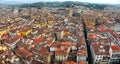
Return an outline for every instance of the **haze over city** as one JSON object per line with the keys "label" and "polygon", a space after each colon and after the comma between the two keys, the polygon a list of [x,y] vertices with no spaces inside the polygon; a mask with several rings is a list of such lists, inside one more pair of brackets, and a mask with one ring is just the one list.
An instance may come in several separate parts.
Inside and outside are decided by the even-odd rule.
{"label": "haze over city", "polygon": [[97,3],[110,4],[120,4],[120,0],[0,0],[0,3],[4,3],[5,4],[11,2],[17,2],[18,4],[21,3],[29,3],[42,2],[52,2],[56,1],[60,2],[69,1],[73,1],[86,2],[93,3]]}

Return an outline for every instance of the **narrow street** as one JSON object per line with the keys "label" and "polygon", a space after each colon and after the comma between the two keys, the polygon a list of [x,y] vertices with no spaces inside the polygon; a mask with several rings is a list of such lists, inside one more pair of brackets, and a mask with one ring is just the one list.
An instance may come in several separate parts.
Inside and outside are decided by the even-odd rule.
{"label": "narrow street", "polygon": [[84,33],[86,44],[88,55],[88,59],[87,57],[88,64],[93,64],[92,61],[91,53],[90,49],[90,45],[89,41],[87,37],[87,33],[86,26],[84,22],[84,20],[82,20],[84,29]]}

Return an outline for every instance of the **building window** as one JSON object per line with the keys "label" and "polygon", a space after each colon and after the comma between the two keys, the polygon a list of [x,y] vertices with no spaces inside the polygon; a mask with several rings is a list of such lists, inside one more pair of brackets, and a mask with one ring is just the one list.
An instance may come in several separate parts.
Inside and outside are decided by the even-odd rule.
{"label": "building window", "polygon": [[98,55],[97,58],[99,58]]}
{"label": "building window", "polygon": [[94,64],[98,64],[100,63],[96,63]]}
{"label": "building window", "polygon": [[98,61],[98,59],[95,60]]}

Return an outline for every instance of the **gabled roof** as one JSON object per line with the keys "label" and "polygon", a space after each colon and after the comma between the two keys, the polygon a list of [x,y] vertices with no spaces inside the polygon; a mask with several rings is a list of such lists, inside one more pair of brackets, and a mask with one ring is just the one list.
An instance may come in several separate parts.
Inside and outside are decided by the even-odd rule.
{"label": "gabled roof", "polygon": [[38,43],[44,41],[45,39],[45,37],[43,36],[40,37],[33,40],[34,43]]}
{"label": "gabled roof", "polygon": [[76,62],[70,61],[63,61],[62,64],[78,64]]}
{"label": "gabled roof", "polygon": [[111,45],[111,49],[115,51],[120,51],[120,47],[116,45],[112,46]]}
{"label": "gabled roof", "polygon": [[17,55],[25,59],[29,56],[33,56],[33,54],[29,51],[27,50],[23,47],[16,49],[15,52]]}
{"label": "gabled roof", "polygon": [[79,64],[88,64],[88,62],[84,61],[80,61]]}
{"label": "gabled roof", "polygon": [[90,33],[89,36],[89,38],[94,39],[97,37],[97,34],[93,33]]}

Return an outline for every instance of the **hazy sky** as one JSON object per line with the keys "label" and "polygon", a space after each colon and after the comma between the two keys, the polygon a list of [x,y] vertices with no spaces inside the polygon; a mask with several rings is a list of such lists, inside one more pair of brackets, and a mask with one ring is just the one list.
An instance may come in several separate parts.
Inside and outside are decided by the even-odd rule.
{"label": "hazy sky", "polygon": [[61,1],[59,2],[68,1],[77,1],[86,2],[99,3],[112,4],[120,4],[120,0],[0,0],[0,2],[6,2],[10,1],[11,3],[11,1],[20,2],[31,3],[36,2],[43,1],[47,2],[45,1],[51,1],[49,2],[54,1]]}

